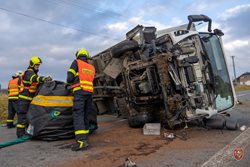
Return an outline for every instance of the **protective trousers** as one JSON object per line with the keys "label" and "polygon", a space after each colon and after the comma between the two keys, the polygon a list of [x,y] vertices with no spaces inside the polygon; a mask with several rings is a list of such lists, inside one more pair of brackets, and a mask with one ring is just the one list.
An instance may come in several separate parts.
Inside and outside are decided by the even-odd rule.
{"label": "protective trousers", "polygon": [[24,134],[25,136],[25,129],[28,123],[27,120],[27,114],[29,107],[31,101],[22,99],[19,99],[18,102],[18,109],[17,114],[18,118],[17,131],[17,137],[19,138],[23,136]]}
{"label": "protective trousers", "polygon": [[8,100],[8,115],[6,123],[7,121],[7,127],[10,128],[15,126],[13,124],[15,115],[17,113],[18,107],[18,99],[13,100],[12,98],[12,100]]}
{"label": "protective trousers", "polygon": [[89,124],[88,115],[89,113],[92,109],[92,93],[87,92],[82,90],[79,90],[74,92],[74,102],[72,111],[73,113],[73,121],[74,125],[75,135],[76,140],[87,140],[89,132]]}

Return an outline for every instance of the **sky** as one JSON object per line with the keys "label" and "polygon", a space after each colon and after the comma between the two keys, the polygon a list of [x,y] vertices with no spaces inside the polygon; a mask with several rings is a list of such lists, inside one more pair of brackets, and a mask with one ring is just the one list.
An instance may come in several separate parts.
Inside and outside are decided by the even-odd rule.
{"label": "sky", "polygon": [[[75,57],[76,51],[81,48],[86,48],[92,56],[100,52],[125,39],[125,34],[138,24],[146,26],[154,26],[159,30],[188,23],[187,15],[195,15],[204,14],[208,16],[213,20],[212,29],[220,29],[226,34],[222,37],[228,66],[231,78],[233,78],[233,69],[231,56],[235,56],[235,61],[236,77],[245,72],[250,72],[250,4],[250,0],[163,0],[156,0],[152,1],[142,0],[94,0],[90,1],[84,0],[0,0],[0,83],[3,88],[7,88],[7,84],[12,75],[19,70],[25,71],[32,56],[39,56],[43,62],[40,67],[39,75],[45,76],[50,75],[56,80],[66,81],[66,77],[67,71]],[[205,30],[206,23],[195,26],[201,30]]]}

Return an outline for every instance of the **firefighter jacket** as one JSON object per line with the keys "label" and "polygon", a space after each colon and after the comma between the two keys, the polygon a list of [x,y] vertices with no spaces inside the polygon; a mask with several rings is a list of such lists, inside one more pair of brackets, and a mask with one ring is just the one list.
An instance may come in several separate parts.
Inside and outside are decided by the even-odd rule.
{"label": "firefighter jacket", "polygon": [[10,100],[14,100],[18,99],[19,93],[19,87],[20,83],[19,85],[18,82],[20,78],[21,77],[16,77],[12,79],[11,79],[8,84],[8,99]]}
{"label": "firefighter jacket", "polygon": [[36,71],[32,68],[28,68],[25,72],[22,78],[21,83],[19,97],[21,99],[23,99],[31,101],[33,98],[36,91],[37,87],[38,84],[44,81],[45,77],[41,76],[38,75]]}
{"label": "firefighter jacket", "polygon": [[70,84],[73,91],[82,90],[86,92],[87,93],[92,93],[93,91],[93,82],[95,74],[95,68],[91,64],[87,63],[85,58],[81,56],[79,56],[78,59],[74,60],[70,67],[70,68],[68,71],[67,79],[67,83]]}

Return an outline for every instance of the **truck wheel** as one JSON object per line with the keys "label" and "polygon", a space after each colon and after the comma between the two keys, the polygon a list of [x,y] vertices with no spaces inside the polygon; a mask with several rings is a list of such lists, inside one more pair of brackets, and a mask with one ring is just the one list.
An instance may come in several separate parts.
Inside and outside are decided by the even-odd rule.
{"label": "truck wheel", "polygon": [[237,130],[239,127],[239,123],[236,121],[231,119],[227,119],[226,122],[226,124],[225,125],[228,130]]}
{"label": "truck wheel", "polygon": [[205,122],[205,124],[208,128],[215,129],[223,129],[225,126],[225,119],[223,118],[209,118],[211,119],[207,119]]}
{"label": "truck wheel", "polygon": [[132,40],[127,40],[123,41],[119,43],[112,48],[111,49],[112,56],[115,58],[118,58],[122,56],[122,54],[128,51],[132,51],[134,52],[138,50],[139,49],[139,45],[136,41]]}
{"label": "truck wheel", "polygon": [[130,116],[128,119],[128,123],[130,127],[134,128],[138,128],[143,127],[144,124],[147,123],[151,122],[153,119],[152,115],[148,113],[141,113],[143,114],[139,114],[134,116]]}

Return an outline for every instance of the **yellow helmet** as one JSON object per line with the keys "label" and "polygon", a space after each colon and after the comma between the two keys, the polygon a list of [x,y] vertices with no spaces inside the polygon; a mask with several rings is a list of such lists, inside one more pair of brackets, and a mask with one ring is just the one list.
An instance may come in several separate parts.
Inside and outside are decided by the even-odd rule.
{"label": "yellow helmet", "polygon": [[33,67],[35,66],[33,65],[40,64],[42,63],[42,60],[37,56],[33,56],[30,60],[30,65],[28,66]]}
{"label": "yellow helmet", "polygon": [[82,48],[84,49],[81,49],[76,52],[76,56],[77,58],[81,55],[83,55],[87,57],[87,58],[91,58],[91,57],[86,49]]}

